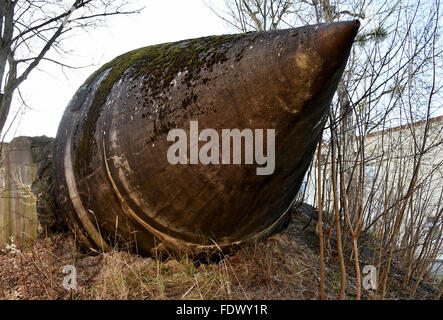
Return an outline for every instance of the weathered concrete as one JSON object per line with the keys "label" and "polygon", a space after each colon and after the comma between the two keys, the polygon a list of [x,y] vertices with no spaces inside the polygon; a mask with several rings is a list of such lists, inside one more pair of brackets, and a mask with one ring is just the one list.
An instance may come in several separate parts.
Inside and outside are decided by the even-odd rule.
{"label": "weathered concrete", "polygon": [[10,238],[14,237],[14,243],[18,246],[35,239],[41,227],[38,221],[36,202],[36,197],[32,191],[31,186],[35,178],[37,173],[47,156],[52,153],[52,148],[54,139],[43,136],[41,137],[17,137],[10,142],[2,144],[0,170],[0,248],[10,242]]}
{"label": "weathered concrete", "polygon": [[[202,38],[142,48],[118,57],[98,70],[77,92],[66,109],[57,134],[54,156],[54,179],[58,204],[63,213],[69,216],[73,230],[87,247],[108,249],[117,239],[134,242],[137,251],[149,253],[153,248],[180,251],[208,250],[258,238],[270,234],[282,225],[310,162],[321,132],[330,103],[345,65],[360,22],[352,21],[284,30]],[[256,175],[255,165],[222,165],[214,164],[172,165],[167,161],[168,131],[175,128],[184,129],[190,137],[190,120],[197,120],[201,129],[276,129],[276,164],[274,174],[267,176]]]}

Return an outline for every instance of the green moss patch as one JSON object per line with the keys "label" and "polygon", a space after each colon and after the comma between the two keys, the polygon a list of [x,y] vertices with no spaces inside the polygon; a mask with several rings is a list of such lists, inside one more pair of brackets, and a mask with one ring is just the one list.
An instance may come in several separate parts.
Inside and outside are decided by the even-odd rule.
{"label": "green moss patch", "polygon": [[[76,155],[76,169],[85,168],[94,152],[95,144],[93,137],[96,129],[96,125],[108,96],[113,86],[122,76],[125,71],[131,68],[129,75],[134,78],[143,77],[145,83],[150,90],[150,96],[154,99],[167,89],[176,75],[180,72],[187,72],[183,80],[190,87],[194,81],[199,79],[201,69],[210,71],[215,64],[222,63],[227,60],[226,54],[235,42],[246,35],[242,34],[239,35],[231,35],[213,36],[151,46],[133,50],[118,57],[103,66],[87,79],[85,84],[89,86],[99,74],[110,68],[112,69],[107,76],[101,83],[94,97],[85,122],[82,127],[83,132]],[[244,50],[239,50],[240,55]],[[203,79],[205,83],[209,80]]]}

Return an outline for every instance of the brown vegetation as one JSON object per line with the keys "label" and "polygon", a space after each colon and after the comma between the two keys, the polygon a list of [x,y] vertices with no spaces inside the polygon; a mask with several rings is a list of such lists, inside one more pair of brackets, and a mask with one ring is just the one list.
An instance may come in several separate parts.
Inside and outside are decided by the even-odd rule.
{"label": "brown vegetation", "polygon": [[[298,210],[294,210],[291,223],[286,230],[263,241],[245,246],[230,255],[222,256],[219,262],[197,262],[185,257],[176,259],[171,257],[163,259],[145,258],[123,251],[114,251],[107,253],[87,254],[76,250],[75,242],[71,235],[63,234],[38,240],[34,245],[0,255],[0,299],[320,299],[318,288],[320,283],[319,252],[318,240],[312,223],[308,225],[309,219]],[[402,289],[402,273],[392,269],[386,299],[431,299],[437,296],[438,290],[426,282],[420,285],[412,296],[412,288]],[[333,241],[330,248],[325,248],[325,299],[334,299],[339,295],[341,278],[338,255]],[[76,265],[78,274],[78,290],[68,291],[63,288],[63,267],[68,264]],[[352,272],[354,263],[348,256],[345,260],[348,270],[345,299],[355,299],[357,292],[356,275]],[[362,288],[361,299],[373,299],[373,292]],[[371,258],[362,252],[360,259],[361,266],[369,263]]]}

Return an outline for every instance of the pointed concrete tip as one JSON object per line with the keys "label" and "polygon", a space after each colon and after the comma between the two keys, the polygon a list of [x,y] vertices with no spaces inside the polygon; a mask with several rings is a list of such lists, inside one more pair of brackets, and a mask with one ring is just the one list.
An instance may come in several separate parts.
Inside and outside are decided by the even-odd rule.
{"label": "pointed concrete tip", "polygon": [[360,20],[354,20],[352,21],[338,22],[319,25],[315,38],[315,44],[317,51],[323,59],[327,66],[334,69],[338,66],[342,65],[346,61],[355,38],[360,26]]}

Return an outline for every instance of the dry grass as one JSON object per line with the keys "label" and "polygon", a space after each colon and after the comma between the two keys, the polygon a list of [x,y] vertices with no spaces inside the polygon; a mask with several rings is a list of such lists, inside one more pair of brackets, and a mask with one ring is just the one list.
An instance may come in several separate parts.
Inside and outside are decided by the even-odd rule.
{"label": "dry grass", "polygon": [[[55,237],[42,239],[31,246],[18,251],[0,255],[0,299],[7,299],[319,299],[318,289],[320,277],[317,239],[310,227],[303,231],[304,217],[296,216],[288,228],[280,234],[275,235],[264,241],[245,246],[228,256],[223,256],[219,262],[197,263],[186,257],[161,260],[153,258],[144,258],[125,252],[112,252],[93,255],[77,252],[74,242],[69,235],[59,235]],[[338,260],[333,249],[327,251],[325,287],[327,299],[337,299],[340,287],[340,274]],[[389,284],[388,299],[410,298],[423,299],[433,298],[429,292],[420,290],[411,298],[409,291],[401,289],[401,277],[394,274]],[[67,264],[74,264],[77,268],[79,289],[72,292],[65,290],[62,285],[63,278],[62,269]],[[356,292],[356,278],[353,272],[353,261],[347,260],[347,285],[346,298],[354,300]],[[371,292],[363,290],[362,299],[372,298]]]}
{"label": "dry grass", "polygon": [[62,272],[65,265],[76,265],[78,272],[78,283],[83,289],[78,292],[80,295],[87,286],[100,270],[102,258],[100,255],[90,255],[83,253],[76,252],[76,247],[72,238],[65,234],[38,240],[33,245],[17,250],[13,250],[5,254],[0,254],[0,299],[67,299],[75,297],[74,293],[72,294],[63,288],[63,279],[65,275]]}

